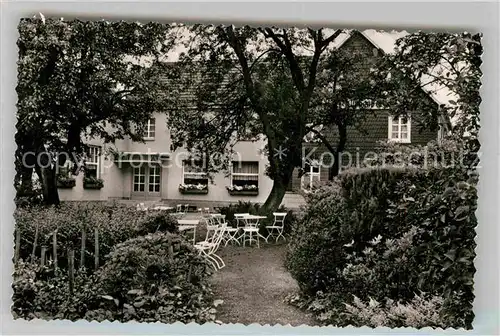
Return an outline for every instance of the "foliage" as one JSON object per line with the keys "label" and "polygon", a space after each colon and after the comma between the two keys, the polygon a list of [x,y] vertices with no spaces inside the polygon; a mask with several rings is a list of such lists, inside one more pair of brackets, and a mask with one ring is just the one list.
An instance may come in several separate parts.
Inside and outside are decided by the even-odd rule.
{"label": "foliage", "polygon": [[55,318],[60,319],[68,319],[73,320],[82,318],[87,308],[87,303],[93,299],[96,282],[95,276],[88,275],[84,272],[78,272],[75,277],[74,290],[73,296],[69,293],[69,280],[66,272],[62,272],[60,269],[56,271],[50,266],[41,267],[37,259],[36,262],[25,262],[21,261],[16,265],[13,277],[12,287],[14,292],[12,297],[13,303],[11,309],[15,318],[31,319],[36,318],[51,319]]}
{"label": "foliage", "polygon": [[[167,233],[158,233],[129,240],[115,247],[105,264],[93,275],[89,275],[82,271],[76,273],[74,295],[69,294],[68,279],[66,273],[59,270],[55,272],[52,268],[21,262],[16,267],[13,284],[14,293],[12,310],[15,317],[28,318],[58,318],[74,320],[81,319],[102,321],[107,320],[150,322],[174,323],[178,321],[186,323],[193,322],[201,323],[214,320],[215,308],[207,278],[211,271],[205,261],[193,247],[178,235]],[[169,246],[173,246],[173,254],[168,258]]]}
{"label": "foliage", "polygon": [[[263,28],[224,26],[197,25],[188,26],[180,25],[171,31],[171,37],[186,47],[175,67],[169,66],[165,67],[166,82],[175,100],[173,107],[168,112],[168,120],[175,148],[185,147],[194,154],[202,156],[217,152],[217,156],[211,156],[206,171],[211,172],[227,169],[232,158],[234,144],[242,137],[255,137],[262,133],[267,140],[264,150],[269,160],[266,172],[274,182],[272,190],[263,206],[271,210],[279,207],[294,168],[302,165],[301,155],[302,143],[310,113],[309,108],[317,82],[319,64],[325,57],[325,51],[342,32],[325,29]],[[275,156],[276,151],[286,152],[286,158]],[[311,50],[310,55],[305,55],[297,50]]]}
{"label": "foliage", "polygon": [[159,55],[158,45],[164,43],[165,30],[168,26],[151,22],[147,24],[123,22],[89,21],[43,18],[21,19],[18,26],[19,38],[17,43],[19,48],[18,75],[17,134],[16,166],[18,175],[27,174],[31,177],[34,168],[42,183],[45,203],[59,204],[53,171],[69,160],[76,164],[81,160],[85,150],[84,142],[91,138],[101,138],[106,144],[127,137],[140,142],[146,123],[152,111],[159,109],[161,97],[156,90],[157,77],[156,68],[138,60]]}
{"label": "foliage", "polygon": [[[35,256],[40,256],[40,250],[43,245],[48,247],[48,259],[52,258],[52,235],[57,228],[57,242],[58,266],[65,268],[67,261],[67,248],[71,247],[77,251],[81,247],[82,229],[86,230],[86,267],[93,268],[94,264],[94,233],[97,228],[99,235],[99,249],[101,262],[103,262],[106,256],[114,245],[141,234],[152,232],[160,225],[160,230],[171,230],[174,220],[166,214],[161,214],[165,220],[158,219],[158,214],[139,211],[132,207],[117,203],[105,202],[64,202],[57,206],[29,206],[17,208],[14,214],[16,230],[20,230],[21,237],[20,256],[25,261],[30,259],[38,226],[38,238]],[[76,264],[79,263],[80,254],[75,252]]]}
{"label": "foliage", "polygon": [[[477,196],[476,189],[477,177],[473,174],[469,176],[466,169],[457,166],[445,167],[441,166],[426,169],[388,167],[367,168],[343,172],[332,184],[318,189],[309,195],[305,214],[294,225],[287,255],[287,266],[297,281],[304,295],[317,304],[321,300],[332,309],[327,315],[334,315],[345,310],[342,304],[350,302],[352,294],[363,300],[371,299],[382,301],[389,299],[407,304],[416,298],[415,293],[424,292],[443,299],[440,321],[448,326],[471,328],[472,314],[475,236]],[[319,293],[326,293],[327,299],[318,299]]]}
{"label": "foliage", "polygon": [[[478,134],[479,130],[479,107],[481,100],[479,91],[481,84],[482,73],[481,69],[483,48],[481,42],[482,34],[437,32],[424,32],[420,31],[406,36],[396,41],[395,53],[391,55],[386,55],[386,63],[378,69],[383,82],[388,79],[389,85],[386,96],[378,103],[382,106],[389,106],[399,113],[405,113],[409,111],[421,111],[422,115],[435,116],[436,112],[434,102],[429,103],[412,94],[416,91],[423,89],[434,94],[443,88],[449,92],[449,103],[440,106],[440,111],[444,117],[443,124],[449,132],[463,138],[468,151],[474,153],[479,150]],[[433,118],[427,118],[424,122],[433,122]]]}
{"label": "foliage", "polygon": [[178,233],[178,221],[174,217],[163,211],[159,211],[158,213],[144,218],[138,224],[136,231],[139,236],[146,235],[150,233],[163,232],[174,233]]}
{"label": "foliage", "polygon": [[113,313],[115,318],[121,321],[133,320],[144,321],[152,320],[167,323],[173,323],[177,321],[187,323],[192,321],[200,323],[215,318],[210,310],[212,295],[207,279],[211,272],[209,266],[192,245],[188,243],[180,236],[168,233],[157,233],[132,239],[116,246],[110,255],[108,260],[98,273],[98,295],[105,295],[116,309]]}

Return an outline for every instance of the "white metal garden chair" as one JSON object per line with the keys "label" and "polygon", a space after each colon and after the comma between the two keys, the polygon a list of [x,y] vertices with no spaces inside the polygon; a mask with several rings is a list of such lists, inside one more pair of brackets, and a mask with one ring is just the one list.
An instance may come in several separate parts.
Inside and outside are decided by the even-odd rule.
{"label": "white metal garden chair", "polygon": [[273,225],[266,226],[266,228],[269,232],[267,237],[266,238],[266,243],[270,237],[273,236],[275,237],[275,241],[278,242],[279,238],[282,237],[286,242],[286,239],[283,234],[284,228],[284,224],[285,218],[287,214],[286,212],[282,213],[273,213],[274,217],[274,221]]}
{"label": "white metal garden chair", "polygon": [[259,238],[260,236],[259,232],[258,221],[249,220],[248,218],[250,215],[242,217],[245,223],[245,225],[243,228],[243,232],[242,236],[243,240],[243,244],[244,248],[247,241],[251,245],[252,241],[256,241],[258,249],[259,247],[260,249],[260,242]]}
{"label": "white metal garden chair", "polygon": [[218,228],[218,224],[215,219],[211,216],[205,216],[204,218],[206,225],[207,233],[206,231],[206,236],[205,240],[207,241],[214,233],[217,228]]}
{"label": "white metal garden chair", "polygon": [[224,245],[225,247],[230,242],[235,242],[239,245],[241,244],[240,243],[237,237],[236,237],[240,229],[241,228],[228,226],[226,221],[225,219],[226,215],[220,214],[212,214],[211,216],[220,224],[225,224],[225,230],[223,235],[223,239]]}
{"label": "white metal garden chair", "polygon": [[237,213],[233,215],[236,221],[237,227],[243,226],[240,224],[246,225],[246,222],[244,218],[245,217],[251,215],[248,213]]}
{"label": "white metal garden chair", "polygon": [[222,258],[216,254],[217,250],[218,250],[224,235],[226,224],[217,225],[217,227],[213,235],[204,241],[194,244],[195,248],[211,263],[215,270],[218,270],[226,266]]}

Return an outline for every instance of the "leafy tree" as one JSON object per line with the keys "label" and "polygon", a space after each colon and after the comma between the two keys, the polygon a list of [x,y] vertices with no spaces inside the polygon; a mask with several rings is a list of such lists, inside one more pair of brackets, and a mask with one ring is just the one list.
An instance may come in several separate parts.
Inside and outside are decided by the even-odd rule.
{"label": "leafy tree", "polygon": [[[340,156],[345,149],[348,138],[348,129],[353,128],[364,134],[368,134],[363,122],[374,111],[375,103],[381,94],[381,87],[376,83],[377,76],[373,75],[381,57],[376,56],[370,57],[362,53],[340,48],[329,51],[319,73],[317,89],[314,94],[312,105],[313,110],[308,127],[309,133],[306,137],[307,141],[320,141],[332,155],[334,162],[330,165],[329,174],[330,180],[339,173]],[[335,127],[337,131],[336,137],[332,137]],[[335,144],[333,140],[337,140]]]}
{"label": "leafy tree", "polygon": [[434,107],[412,93],[423,90],[433,93],[446,89],[449,94],[449,104],[440,106],[440,116],[448,134],[464,140],[465,148],[474,155],[481,147],[478,141],[479,123],[479,107],[481,100],[479,91],[481,84],[482,73],[480,68],[483,49],[481,43],[481,34],[461,33],[442,33],[419,32],[405,36],[396,41],[396,50],[394,54],[386,56],[385,66],[381,67],[379,74],[386,79],[391,74],[386,82],[390,87],[384,99],[384,104],[393,107],[400,112],[410,109],[421,111],[430,121],[435,114]]}
{"label": "leafy tree", "polygon": [[91,21],[46,19],[22,19],[18,27],[19,35],[18,43],[19,50],[18,73],[18,116],[16,140],[18,147],[16,153],[17,183],[21,182],[20,190],[29,189],[34,168],[41,182],[45,204],[59,204],[56,182],[57,169],[69,159],[77,166],[85,151],[85,139],[100,138],[109,143],[128,136],[135,141],[141,141],[145,123],[153,111],[157,110],[160,99],[154,88],[157,76],[156,67],[148,67],[145,61],[147,56],[153,56],[153,61],[165,47],[165,33],[167,26],[153,23],[143,24],[122,22]]}
{"label": "leafy tree", "polygon": [[[269,162],[267,173],[273,181],[272,190],[263,206],[265,210],[279,207],[295,167],[301,167],[303,163],[301,153],[304,136],[309,132],[307,126],[311,113],[311,102],[317,85],[319,64],[325,59],[327,49],[342,31],[331,31],[327,29],[265,28],[195,25],[188,27],[180,25],[172,34],[173,40],[182,41],[187,51],[181,54],[175,70],[164,71],[166,76],[176,80],[181,91],[171,90],[173,96],[177,97],[176,104],[168,110],[168,120],[172,135],[174,148],[185,147],[194,153],[205,155],[212,153],[231,153],[235,142],[243,136],[263,134],[266,141],[265,153]],[[224,166],[215,162],[229,162],[231,155],[226,155],[216,159],[212,156],[206,167],[207,172],[220,170]]]}

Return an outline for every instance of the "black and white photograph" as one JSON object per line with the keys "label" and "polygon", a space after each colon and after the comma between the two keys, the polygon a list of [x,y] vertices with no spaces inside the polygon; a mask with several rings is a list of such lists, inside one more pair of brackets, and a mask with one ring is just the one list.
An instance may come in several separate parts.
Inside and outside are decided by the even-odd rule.
{"label": "black and white photograph", "polygon": [[11,312],[14,319],[89,321],[240,324],[308,326],[473,329],[478,183],[481,177],[481,147],[479,141],[483,44],[481,31],[342,28],[332,22],[331,26],[184,23],[145,20],[69,19],[47,13],[35,13],[18,21],[15,156],[15,213]]}

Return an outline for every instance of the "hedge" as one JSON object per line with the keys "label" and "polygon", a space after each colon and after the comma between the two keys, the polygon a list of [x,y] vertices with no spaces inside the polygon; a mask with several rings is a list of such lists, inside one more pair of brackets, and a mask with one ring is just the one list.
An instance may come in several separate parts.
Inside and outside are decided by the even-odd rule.
{"label": "hedge", "polygon": [[362,319],[358,319],[345,310],[344,303],[352,303],[353,295],[362,300],[374,300],[383,301],[388,298],[403,304],[410,304],[417,294],[423,292],[433,296],[432,303],[442,297],[443,301],[440,323],[455,327],[471,327],[473,316],[472,312],[475,236],[477,196],[476,191],[477,175],[468,176],[467,171],[456,167],[441,167],[428,169],[410,168],[378,167],[351,170],[343,173],[331,184],[321,188],[309,196],[305,214],[294,225],[287,255],[286,265],[299,284],[304,297],[322,300],[322,304],[315,303],[319,313],[327,322],[341,324],[363,324]]}

